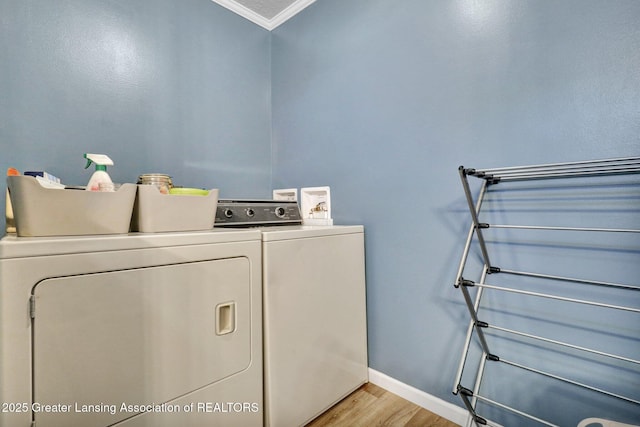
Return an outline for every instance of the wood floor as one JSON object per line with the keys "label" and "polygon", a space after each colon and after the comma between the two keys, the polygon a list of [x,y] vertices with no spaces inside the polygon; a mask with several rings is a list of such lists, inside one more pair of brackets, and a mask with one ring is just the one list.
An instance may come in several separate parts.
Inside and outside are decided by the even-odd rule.
{"label": "wood floor", "polygon": [[364,385],[309,424],[305,427],[320,427],[324,426],[339,427],[364,427],[377,426],[410,427],[457,427],[457,425],[373,384],[369,383]]}

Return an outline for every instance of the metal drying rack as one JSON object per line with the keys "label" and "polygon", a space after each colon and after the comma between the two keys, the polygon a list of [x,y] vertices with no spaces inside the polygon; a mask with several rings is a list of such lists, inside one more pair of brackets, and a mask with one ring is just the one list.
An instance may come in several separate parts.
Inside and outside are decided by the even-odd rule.
{"label": "metal drying rack", "polygon": [[[487,244],[482,231],[490,228],[497,229],[537,230],[578,232],[615,233],[640,233],[640,229],[584,227],[567,227],[540,225],[511,225],[482,223],[479,219],[482,204],[491,186],[506,182],[579,178],[595,178],[617,175],[629,175],[635,181],[635,174],[640,174],[640,157],[622,158],[489,169],[475,169],[459,166],[459,174],[472,220],[457,273],[454,287],[461,290],[470,318],[452,393],[460,396],[470,415],[469,425],[485,425],[489,422],[476,411],[476,406],[479,401],[541,424],[551,426],[555,425],[538,417],[487,397],[480,394],[482,380],[487,363],[502,363],[556,380],[599,393],[640,406],[640,400],[609,391],[569,378],[514,362],[493,353],[486,331],[493,330],[546,344],[561,346],[576,351],[614,359],[635,365],[640,365],[640,360],[569,343],[488,323],[482,320],[479,311],[482,307],[483,293],[498,291],[526,297],[531,296],[636,313],[640,313],[640,307],[626,306],[579,298],[573,298],[541,292],[535,292],[509,287],[486,284],[486,276],[498,273],[590,285],[632,292],[640,292],[640,286],[556,275],[506,269],[492,264]],[[476,373],[473,388],[462,386],[463,374],[474,335],[483,354]],[[463,273],[472,247],[480,249],[483,266],[478,282],[464,278]],[[469,177],[477,178],[482,180],[478,196],[475,202],[470,188]],[[470,290],[475,288],[475,299]]]}

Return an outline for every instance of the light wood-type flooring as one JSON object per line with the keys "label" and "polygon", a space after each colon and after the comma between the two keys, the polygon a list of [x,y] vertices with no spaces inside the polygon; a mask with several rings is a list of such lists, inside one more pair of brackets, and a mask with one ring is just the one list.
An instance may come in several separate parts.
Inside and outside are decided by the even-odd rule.
{"label": "light wood-type flooring", "polygon": [[320,416],[305,427],[322,427],[326,426],[337,427],[370,427],[374,426],[405,427],[457,427],[457,425],[410,402],[398,396],[375,385],[369,383],[364,385]]}

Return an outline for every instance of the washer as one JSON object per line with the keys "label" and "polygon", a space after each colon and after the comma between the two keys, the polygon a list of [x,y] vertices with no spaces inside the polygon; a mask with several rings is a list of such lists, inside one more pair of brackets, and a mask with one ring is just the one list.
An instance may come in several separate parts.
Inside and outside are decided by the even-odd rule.
{"label": "washer", "polygon": [[4,237],[0,243],[0,402],[7,405],[0,413],[0,425],[13,427],[102,426],[144,427],[168,426],[259,426],[263,425],[262,355],[261,233],[256,230],[230,231],[213,230],[205,232],[42,238]]}
{"label": "washer", "polygon": [[262,229],[263,249],[264,363],[265,375],[265,425],[273,427],[303,426],[368,381],[365,278],[364,271],[364,232],[362,226],[292,226],[266,228]]}
{"label": "washer", "polygon": [[364,236],[364,228],[360,226],[303,226],[296,202],[274,201],[219,201],[215,224],[230,227],[245,226],[258,227],[262,234],[263,286],[265,425],[271,427],[293,427],[305,425],[363,384],[368,381]]}

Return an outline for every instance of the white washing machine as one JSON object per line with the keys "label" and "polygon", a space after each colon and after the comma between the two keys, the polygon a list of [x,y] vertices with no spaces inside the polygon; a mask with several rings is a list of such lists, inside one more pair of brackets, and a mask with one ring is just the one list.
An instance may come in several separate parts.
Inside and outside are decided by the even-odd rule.
{"label": "white washing machine", "polygon": [[261,234],[258,230],[226,231],[47,238],[4,237],[0,243],[0,403],[0,427],[58,427],[259,426],[263,425],[262,351]]}
{"label": "white washing machine", "polygon": [[265,425],[272,427],[288,427],[303,426],[368,381],[365,280],[364,265],[364,232],[362,226],[292,226],[263,228],[264,368],[265,372]]}
{"label": "white washing machine", "polygon": [[216,224],[231,227],[244,225],[258,227],[262,234],[263,288],[265,425],[271,427],[302,427],[368,381],[364,235],[363,226],[319,226],[289,225],[302,222],[296,202],[272,201],[219,201]]}

